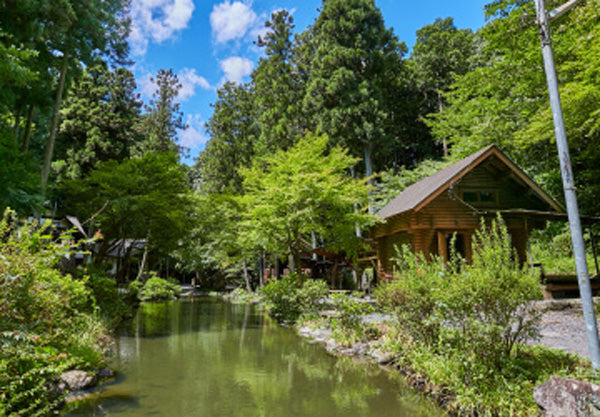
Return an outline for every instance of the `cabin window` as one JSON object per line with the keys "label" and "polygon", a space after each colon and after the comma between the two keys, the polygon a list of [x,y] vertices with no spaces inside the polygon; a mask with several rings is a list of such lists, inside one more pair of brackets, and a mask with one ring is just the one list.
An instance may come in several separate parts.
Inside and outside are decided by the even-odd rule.
{"label": "cabin window", "polygon": [[479,196],[481,202],[488,203],[495,203],[496,201],[495,197],[495,193],[491,191],[480,191]]}
{"label": "cabin window", "polygon": [[468,203],[472,203],[493,204],[497,203],[497,192],[494,190],[463,190],[462,193],[462,198],[464,202]]}
{"label": "cabin window", "polygon": [[470,191],[466,191],[464,192],[463,193],[463,200],[466,202],[478,202],[479,200],[478,193],[476,192]]}

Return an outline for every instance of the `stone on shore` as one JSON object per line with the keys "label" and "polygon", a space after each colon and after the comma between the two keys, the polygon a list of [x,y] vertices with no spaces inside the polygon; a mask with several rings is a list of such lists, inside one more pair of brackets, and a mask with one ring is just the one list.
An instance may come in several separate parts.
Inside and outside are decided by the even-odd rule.
{"label": "stone on shore", "polygon": [[589,417],[596,416],[600,417],[600,386],[591,383],[557,377],[555,376],[545,383],[535,388],[533,395],[534,399],[540,408],[543,416],[548,417]]}
{"label": "stone on shore", "polygon": [[96,384],[96,376],[87,372],[79,370],[72,370],[64,373],[60,375],[59,380],[58,388],[62,391],[82,391],[88,389],[92,387]]}

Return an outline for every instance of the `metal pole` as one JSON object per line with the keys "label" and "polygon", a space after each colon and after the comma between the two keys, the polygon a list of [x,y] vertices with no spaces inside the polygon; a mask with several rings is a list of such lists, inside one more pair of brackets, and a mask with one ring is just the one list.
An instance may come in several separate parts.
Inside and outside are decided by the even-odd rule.
{"label": "metal pole", "polygon": [[[575,259],[580,293],[591,361],[594,369],[600,368],[600,346],[587,264],[577,201],[562,111],[559,94],[557,77],[555,67],[548,24],[548,19],[545,9],[544,0],[535,0],[538,22],[540,29],[543,57],[551,104],[564,191]],[[563,13],[576,2],[570,2],[562,6]]]}

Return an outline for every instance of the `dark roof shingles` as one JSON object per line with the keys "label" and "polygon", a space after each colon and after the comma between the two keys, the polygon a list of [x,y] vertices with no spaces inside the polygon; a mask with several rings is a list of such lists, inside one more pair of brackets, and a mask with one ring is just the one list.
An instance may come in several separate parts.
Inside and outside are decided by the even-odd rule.
{"label": "dark roof shingles", "polygon": [[450,181],[457,175],[467,168],[484,153],[496,145],[490,145],[459,161],[415,183],[408,187],[385,206],[377,213],[378,216],[385,219],[407,211],[413,209],[432,194]]}

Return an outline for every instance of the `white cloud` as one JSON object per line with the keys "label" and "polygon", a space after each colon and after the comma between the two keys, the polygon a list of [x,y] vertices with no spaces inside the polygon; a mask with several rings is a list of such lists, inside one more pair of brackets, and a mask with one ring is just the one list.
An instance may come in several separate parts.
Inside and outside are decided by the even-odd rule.
{"label": "white cloud", "polygon": [[236,1],[232,3],[230,0],[226,0],[225,2],[215,5],[210,15],[210,22],[213,34],[217,43],[224,43],[231,40],[242,38],[249,32],[253,30],[259,22],[258,17],[251,7],[251,3]]}
{"label": "white cloud", "polygon": [[133,55],[144,55],[151,40],[157,43],[173,38],[177,32],[186,28],[190,22],[194,9],[194,5],[193,0],[133,0],[131,8],[131,15],[132,23],[131,32],[129,38]]}
{"label": "white cloud", "polygon": [[224,77],[225,81],[232,81],[238,84],[242,82],[243,78],[251,73],[255,64],[250,60],[246,58],[240,57],[231,57],[219,62],[222,70],[223,70],[225,74]]}
{"label": "white cloud", "polygon": [[178,73],[178,79],[182,86],[179,92],[178,96],[181,101],[185,100],[195,94],[195,88],[199,87],[203,89],[208,90],[212,88],[208,81],[203,77],[196,74],[196,69],[184,68]]}
{"label": "white cloud", "polygon": [[188,148],[193,151],[202,145],[206,144],[209,139],[204,133],[204,121],[200,114],[189,114],[186,119],[187,129],[180,131],[179,135],[180,139],[180,145]]}
{"label": "white cloud", "polygon": [[152,76],[149,72],[139,78],[138,85],[140,90],[143,97],[147,98],[151,98],[157,89],[156,84],[152,80]]}

